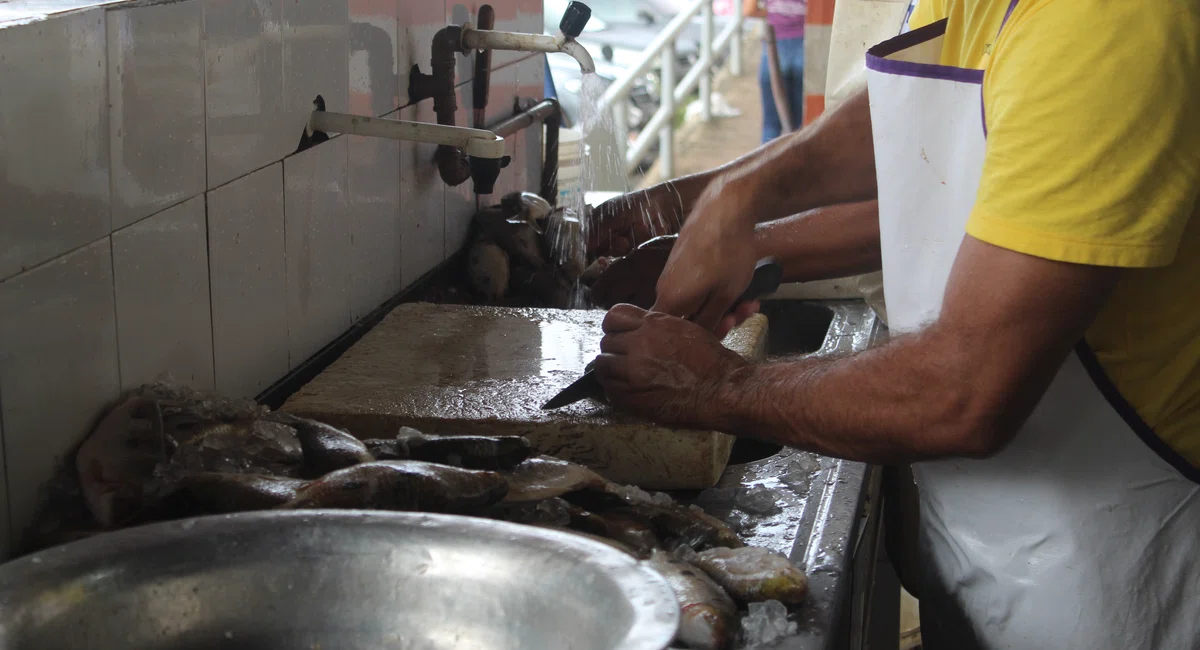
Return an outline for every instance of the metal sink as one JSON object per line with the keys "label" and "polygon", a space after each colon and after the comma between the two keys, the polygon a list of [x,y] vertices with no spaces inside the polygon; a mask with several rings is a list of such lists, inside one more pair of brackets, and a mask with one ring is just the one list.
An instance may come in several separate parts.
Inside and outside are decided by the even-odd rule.
{"label": "metal sink", "polygon": [[[772,491],[776,500],[772,511],[735,517],[744,528],[739,532],[747,543],[777,550],[805,569],[810,579],[810,601],[792,613],[800,631],[772,647],[791,650],[821,650],[859,647],[867,599],[866,586],[872,583],[878,543],[878,469],[861,463],[826,457],[747,438],[739,438],[718,487],[731,494],[764,489]],[[886,329],[862,300],[813,301],[781,299],[764,301],[761,310],[769,319],[767,361],[862,352],[886,336]]]}

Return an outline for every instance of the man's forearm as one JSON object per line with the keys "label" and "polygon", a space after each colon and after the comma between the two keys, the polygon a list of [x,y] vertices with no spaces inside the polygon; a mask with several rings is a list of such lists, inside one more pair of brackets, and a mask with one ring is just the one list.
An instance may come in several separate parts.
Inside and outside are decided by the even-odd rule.
{"label": "man's forearm", "polygon": [[745,215],[755,223],[778,219],[819,207],[876,199],[877,192],[869,105],[865,87],[833,111],[824,115],[811,125],[777,139],[726,166],[711,182],[721,183],[721,190],[738,193],[752,209]]}
{"label": "man's forearm", "polygon": [[758,223],[775,220],[819,207],[842,203],[871,200],[876,197],[873,146],[867,95],[865,89],[809,126],[777,138],[730,162],[713,169],[671,180],[665,184],[678,197],[683,215],[690,214],[697,200],[714,181],[719,179],[733,190],[744,191],[756,207],[746,216]]}
{"label": "man's forearm", "polygon": [[945,348],[929,353],[943,344],[954,345],[951,337],[941,337],[933,330],[892,341],[887,345],[851,357],[749,365],[736,371],[715,389],[716,395],[706,395],[708,418],[716,429],[739,435],[747,435],[830,456],[880,464],[898,464],[953,456],[980,457],[996,451],[1005,437],[981,411],[967,365],[959,362],[967,351]]}
{"label": "man's forearm", "polygon": [[759,224],[756,229],[755,238],[759,258],[773,257],[783,265],[785,282],[803,282],[844,277],[880,270],[881,262],[877,200],[829,206],[779,220]]}

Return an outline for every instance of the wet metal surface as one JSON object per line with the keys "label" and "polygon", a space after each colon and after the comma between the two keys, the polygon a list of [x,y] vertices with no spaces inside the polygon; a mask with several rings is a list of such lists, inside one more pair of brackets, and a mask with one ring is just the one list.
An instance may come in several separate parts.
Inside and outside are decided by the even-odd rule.
{"label": "wet metal surface", "polygon": [[[747,544],[766,547],[786,554],[810,576],[809,601],[792,613],[799,626],[798,634],[768,647],[804,650],[835,647],[849,597],[854,549],[865,510],[869,469],[865,464],[840,460],[786,448],[770,456],[743,464],[730,464],[715,489],[701,493],[697,502],[714,514],[730,519]],[[870,308],[861,301],[806,302],[785,300],[764,302],[763,313],[770,318],[767,359],[795,356],[810,351],[812,337],[827,329],[824,339],[812,356],[839,355],[866,350],[886,333]]]}
{"label": "wet metal surface", "polygon": [[179,650],[199,648],[238,650],[301,650],[325,648],[404,648],[409,650],[561,648],[565,650],[662,650],[673,638],[680,618],[675,598],[666,580],[621,551],[578,535],[502,522],[457,516],[355,511],[266,512],[189,519],[128,529],[36,553],[0,567],[0,646],[7,648],[103,648],[107,650]]}

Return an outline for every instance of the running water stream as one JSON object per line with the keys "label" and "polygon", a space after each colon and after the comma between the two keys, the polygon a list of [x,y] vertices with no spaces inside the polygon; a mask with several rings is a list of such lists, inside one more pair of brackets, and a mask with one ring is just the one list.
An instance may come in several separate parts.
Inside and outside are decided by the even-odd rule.
{"label": "running water stream", "polygon": [[[615,132],[612,112],[601,109],[601,99],[607,85],[594,73],[583,73],[581,83],[579,120],[575,126],[581,135],[579,184],[561,200],[564,215],[559,227],[551,234],[553,238],[552,251],[556,262],[579,273],[588,265],[586,246],[589,230],[594,227],[585,198],[586,193],[596,190],[597,179],[601,174],[626,179],[624,161],[618,148],[613,146],[589,146],[588,137],[597,132]],[[584,291],[577,280],[571,292],[570,308],[587,308]],[[627,182],[619,190],[626,193],[629,189]]]}

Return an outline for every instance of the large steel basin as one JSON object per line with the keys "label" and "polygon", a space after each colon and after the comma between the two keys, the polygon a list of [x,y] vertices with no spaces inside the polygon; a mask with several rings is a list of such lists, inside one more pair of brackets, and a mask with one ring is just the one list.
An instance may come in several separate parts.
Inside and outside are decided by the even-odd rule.
{"label": "large steel basin", "polygon": [[404,513],[337,511],[250,512],[131,528],[52,549],[0,566],[0,647],[9,650],[40,648],[124,650],[240,649],[253,650],[349,649],[458,650],[550,649],[563,650],[663,650],[673,638],[678,622],[677,604],[666,581],[621,552],[582,537],[531,527],[474,518]]}

